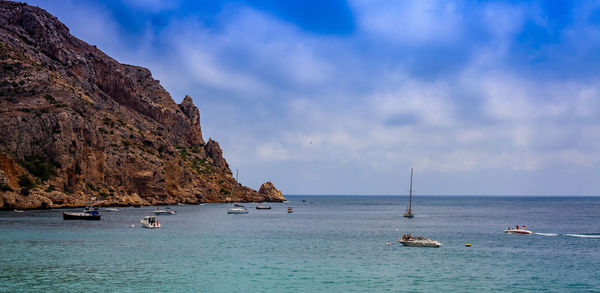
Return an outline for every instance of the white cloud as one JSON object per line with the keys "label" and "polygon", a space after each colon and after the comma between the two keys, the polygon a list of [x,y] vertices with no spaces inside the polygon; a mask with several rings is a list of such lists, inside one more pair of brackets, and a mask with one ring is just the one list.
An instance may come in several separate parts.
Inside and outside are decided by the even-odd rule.
{"label": "white cloud", "polygon": [[[600,187],[594,181],[581,190],[572,180],[600,170],[600,88],[595,81],[548,77],[542,69],[535,75],[535,64],[515,64],[511,55],[515,39],[525,23],[540,14],[533,5],[485,3],[475,7],[445,1],[381,2],[353,1],[358,27],[355,35],[343,37],[316,35],[299,31],[292,25],[248,7],[231,5],[224,9],[211,27],[194,18],[170,19],[164,30],[142,37],[142,45],[120,54],[119,61],[147,66],[177,100],[189,93],[200,108],[204,134],[219,140],[232,169],[242,169],[243,183],[256,187],[269,178],[287,193],[321,193],[384,194],[397,193],[400,174],[413,167],[431,183],[421,185],[421,192],[437,194],[484,193],[523,194],[570,190],[591,194]],[[100,12],[94,21],[118,36],[106,36],[92,29],[85,33],[98,42],[108,38],[121,39],[120,31],[105,13]],[[578,31],[593,38],[597,30],[578,28],[561,32],[567,37]],[[431,75],[414,73],[435,59]],[[514,183],[515,178],[537,183],[535,189]],[[419,53],[433,47],[441,49],[424,57]],[[567,177],[560,183],[550,180],[557,174]],[[68,20],[78,24],[81,18],[74,17]],[[592,49],[577,45],[583,53]],[[107,41],[110,47],[124,46]],[[452,70],[436,72],[446,66]]]}

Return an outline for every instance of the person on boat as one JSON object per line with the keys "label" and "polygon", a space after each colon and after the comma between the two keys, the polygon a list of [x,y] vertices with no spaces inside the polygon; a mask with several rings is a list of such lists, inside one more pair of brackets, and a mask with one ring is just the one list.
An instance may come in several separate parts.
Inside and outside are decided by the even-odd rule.
{"label": "person on boat", "polygon": [[516,229],[519,230],[519,226],[517,224]]}
{"label": "person on boat", "polygon": [[524,225],[521,227],[525,230],[526,230],[526,226]]}

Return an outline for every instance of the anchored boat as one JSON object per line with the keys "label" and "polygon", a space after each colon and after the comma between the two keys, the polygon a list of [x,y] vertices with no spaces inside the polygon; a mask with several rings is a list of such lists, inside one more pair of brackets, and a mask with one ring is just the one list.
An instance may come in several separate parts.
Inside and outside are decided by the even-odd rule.
{"label": "anchored boat", "polygon": [[405,246],[416,247],[432,247],[437,248],[441,246],[443,244],[438,241],[428,238],[417,236],[413,236],[409,234],[410,235],[403,235],[402,239],[401,239],[397,241]]}
{"label": "anchored boat", "polygon": [[84,212],[68,212],[64,211],[62,212],[63,216],[63,220],[101,220],[101,216],[98,207],[93,206],[93,198],[88,204],[83,211]]}
{"label": "anchored boat", "polygon": [[248,213],[248,210],[244,207],[235,207],[231,208],[228,208],[227,211],[228,214],[244,214]]}
{"label": "anchored boat", "polygon": [[414,213],[412,211],[412,186],[413,172],[413,168],[411,168],[410,188],[409,193],[409,203],[408,208],[406,212],[404,212],[403,216],[408,218],[412,218],[414,217]]}
{"label": "anchored boat", "polygon": [[166,209],[161,209],[157,207],[157,209],[153,212],[157,215],[176,215],[176,211],[170,208],[171,207],[164,208]]}
{"label": "anchored boat", "polygon": [[143,220],[140,220],[140,222],[144,228],[148,228],[152,229],[156,228],[160,228],[161,226],[156,216],[145,216]]}
{"label": "anchored boat", "polygon": [[[246,214],[249,212],[248,211],[243,205],[235,203],[233,208],[227,208],[227,213],[230,214]],[[231,193],[232,197],[234,195],[235,187],[235,183],[234,185]],[[236,170],[236,177],[235,181],[237,184],[238,176],[238,170]]]}

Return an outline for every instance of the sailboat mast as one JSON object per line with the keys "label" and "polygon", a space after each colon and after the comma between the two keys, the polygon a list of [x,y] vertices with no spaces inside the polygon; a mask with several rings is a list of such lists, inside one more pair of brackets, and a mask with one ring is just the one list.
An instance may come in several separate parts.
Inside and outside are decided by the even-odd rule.
{"label": "sailboat mast", "polygon": [[238,171],[240,170],[236,169],[236,175],[234,183],[231,194],[232,198],[234,195],[234,193],[235,187],[237,183],[238,177]]}
{"label": "sailboat mast", "polygon": [[412,188],[413,172],[413,168],[411,168],[411,177],[410,181],[409,198],[409,206],[408,210],[409,212],[411,211],[412,199]]}

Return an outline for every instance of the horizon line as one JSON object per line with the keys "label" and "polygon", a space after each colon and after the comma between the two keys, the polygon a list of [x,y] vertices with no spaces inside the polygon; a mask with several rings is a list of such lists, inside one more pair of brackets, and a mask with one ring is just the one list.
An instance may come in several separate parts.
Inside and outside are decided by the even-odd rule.
{"label": "horizon line", "polygon": [[[421,196],[442,197],[446,196],[469,197],[600,197],[600,194],[592,195],[594,194],[528,194],[488,194],[424,194],[422,195],[417,195],[417,197]],[[391,197],[410,196],[407,194],[284,194],[284,196],[290,196],[294,197],[299,196],[323,196],[321,197],[330,196],[362,196],[369,197],[374,196]]]}

